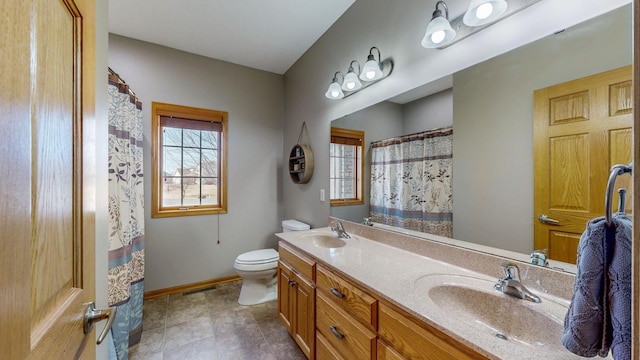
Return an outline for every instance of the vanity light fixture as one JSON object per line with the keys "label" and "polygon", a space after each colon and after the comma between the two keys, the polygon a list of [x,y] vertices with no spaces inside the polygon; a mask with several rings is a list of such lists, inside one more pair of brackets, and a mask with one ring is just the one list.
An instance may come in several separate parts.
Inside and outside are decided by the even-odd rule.
{"label": "vanity light fixture", "polygon": [[[366,62],[362,71],[360,75],[360,79],[364,81],[373,81],[381,79],[384,75],[380,65],[381,61],[381,55],[379,49],[376,47],[372,47],[369,54]],[[378,53],[378,61],[375,60],[375,55],[374,57],[373,53],[374,48]]]}
{"label": "vanity light fixture", "polygon": [[[448,19],[448,7],[444,1],[438,1],[436,4],[436,10],[433,12],[431,21],[429,23],[422,41],[422,46],[426,48],[434,48],[446,45],[455,39],[456,31],[451,26]],[[444,8],[445,16],[442,15],[442,11],[438,8],[440,5]]]}
{"label": "vanity light fixture", "polygon": [[[466,13],[448,22],[448,9],[446,5],[443,1],[437,1],[436,5],[436,9],[433,13],[432,19],[428,26],[424,37],[422,41],[422,46],[426,48],[435,48],[442,49],[452,45],[457,42],[534,4],[542,0],[470,0],[469,6]],[[445,17],[439,7],[442,6],[445,10]],[[450,27],[451,31],[447,31]]]}
{"label": "vanity light fixture", "polygon": [[325,94],[326,97],[330,99],[340,99],[344,97],[344,93],[343,92],[339,81],[337,77],[339,73],[342,77],[344,80],[344,75],[339,71],[337,71],[334,75],[333,79],[326,93]]}
{"label": "vanity light fixture", "polygon": [[342,86],[343,91],[355,91],[359,90],[362,86],[362,84],[354,71],[353,65],[354,61],[358,66],[358,72],[360,72],[360,65],[357,60],[353,60],[350,64],[347,74],[344,79]]}
{"label": "vanity light fixture", "polygon": [[[335,73],[332,81],[324,96],[330,99],[341,99],[359,91],[386,77],[391,73],[393,66],[391,59],[382,60],[380,50],[376,47],[372,47],[370,51],[365,64],[360,72],[360,63],[356,60],[351,61],[346,75],[339,71]],[[358,65],[359,77],[354,67],[354,63]],[[377,50],[378,60],[374,54],[374,49]],[[342,81],[340,81],[338,75],[342,76]]]}
{"label": "vanity light fixture", "polygon": [[504,0],[472,0],[466,13],[464,14],[463,19],[464,24],[471,26],[481,26],[490,23],[494,21],[504,14],[507,8],[507,2]]}

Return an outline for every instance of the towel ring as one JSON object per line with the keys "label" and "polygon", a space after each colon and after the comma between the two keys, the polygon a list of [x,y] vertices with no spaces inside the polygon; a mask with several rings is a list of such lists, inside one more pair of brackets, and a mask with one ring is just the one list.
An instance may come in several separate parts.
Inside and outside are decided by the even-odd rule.
{"label": "towel ring", "polygon": [[611,226],[612,214],[612,210],[613,188],[614,188],[617,176],[629,173],[631,173],[633,168],[633,163],[632,163],[627,166],[627,165],[620,164],[614,165],[611,169],[606,191],[605,196],[605,219],[607,226]]}

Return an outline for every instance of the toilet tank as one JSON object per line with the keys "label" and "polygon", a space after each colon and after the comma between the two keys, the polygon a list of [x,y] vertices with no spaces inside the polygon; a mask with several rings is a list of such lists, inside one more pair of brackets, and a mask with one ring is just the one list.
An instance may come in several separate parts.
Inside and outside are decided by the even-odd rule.
{"label": "toilet tank", "polygon": [[299,221],[297,220],[290,219],[288,220],[283,220],[282,223],[283,232],[308,230],[310,229],[310,225]]}

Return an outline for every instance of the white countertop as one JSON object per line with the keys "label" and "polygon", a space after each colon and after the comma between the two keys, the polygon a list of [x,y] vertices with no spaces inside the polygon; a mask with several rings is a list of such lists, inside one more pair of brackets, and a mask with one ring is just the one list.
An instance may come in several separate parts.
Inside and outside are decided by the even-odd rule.
{"label": "white countertop", "polygon": [[[559,333],[556,345],[542,344],[524,344],[516,339],[503,340],[491,335],[487,324],[470,324],[461,320],[467,310],[461,309],[460,313],[452,314],[435,305],[428,295],[423,279],[427,276],[437,274],[456,275],[461,276],[468,282],[477,280],[479,288],[491,287],[486,291],[492,295],[504,296],[506,301],[520,302],[517,306],[533,307],[537,306],[536,310],[545,312],[561,327],[569,300],[542,293],[536,292],[543,300],[538,304],[514,298],[498,292],[492,288],[497,279],[486,275],[359,236],[353,234],[351,239],[345,239],[347,245],[336,248],[326,248],[314,246],[312,242],[299,240],[302,235],[314,234],[336,236],[328,227],[299,232],[280,233],[276,235],[286,242],[350,278],[356,282],[399,306],[455,339],[464,343],[487,357],[495,359],[575,359],[582,358],[564,349],[560,343]],[[485,306],[479,298],[477,306]],[[464,249],[447,251],[470,251]]]}

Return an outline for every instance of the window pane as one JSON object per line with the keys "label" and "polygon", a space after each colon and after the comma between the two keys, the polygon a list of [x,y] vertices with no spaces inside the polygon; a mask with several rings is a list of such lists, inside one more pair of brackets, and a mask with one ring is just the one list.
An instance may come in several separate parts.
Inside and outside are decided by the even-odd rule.
{"label": "window pane", "polygon": [[163,137],[162,142],[164,146],[181,146],[182,142],[182,129],[167,127],[163,127]]}
{"label": "window pane", "polygon": [[218,205],[217,191],[218,193],[217,184],[217,178],[202,178],[202,188],[201,205]]}
{"label": "window pane", "polygon": [[202,169],[201,176],[206,177],[218,177],[218,167],[217,163],[218,151],[216,150],[202,150],[202,161],[201,165]]}
{"label": "window pane", "polygon": [[218,147],[218,137],[219,133],[218,132],[210,131],[202,131],[202,148],[205,149],[217,149]]}
{"label": "window pane", "polygon": [[183,146],[186,147],[200,147],[200,130],[183,129]]}
{"label": "window pane", "polygon": [[183,176],[200,176],[200,150],[191,148],[183,148]]}
{"label": "window pane", "polygon": [[162,203],[162,207],[172,207],[181,205],[181,177],[165,177],[163,182]]}
{"label": "window pane", "polygon": [[163,147],[163,168],[164,176],[182,176],[178,169],[181,169],[181,155],[182,151],[181,148],[171,147]]}

